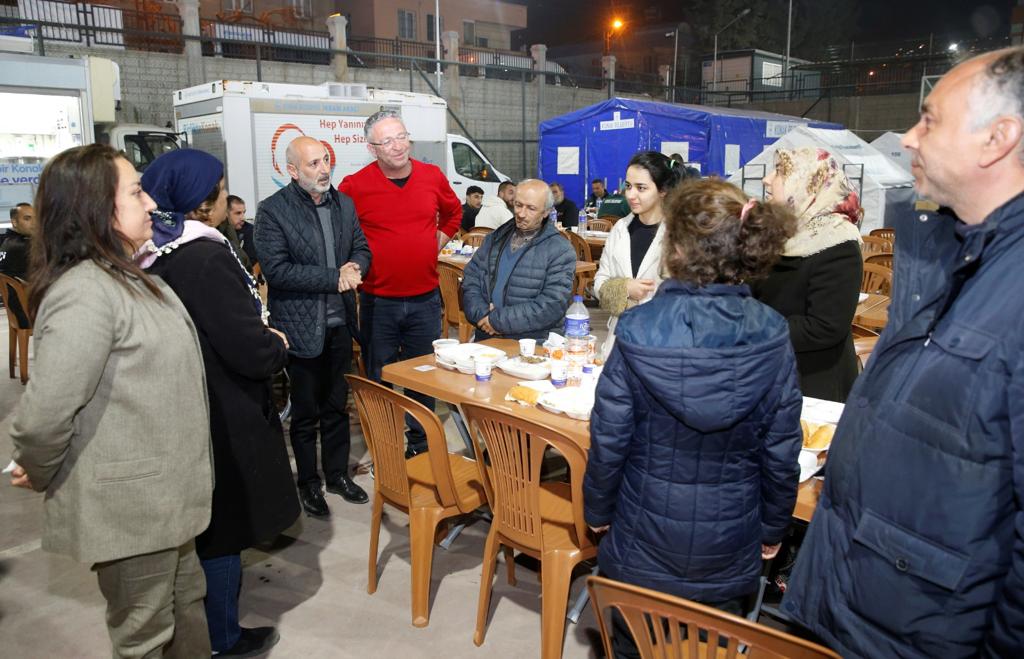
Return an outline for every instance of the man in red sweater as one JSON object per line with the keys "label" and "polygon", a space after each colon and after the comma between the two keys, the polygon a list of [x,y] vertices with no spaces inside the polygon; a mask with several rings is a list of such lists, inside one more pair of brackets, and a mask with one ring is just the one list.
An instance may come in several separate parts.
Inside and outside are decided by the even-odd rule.
{"label": "man in red sweater", "polygon": [[[461,204],[439,167],[411,159],[411,138],[398,111],[382,110],[367,118],[364,128],[369,150],[377,159],[359,171],[344,178],[338,189],[353,199],[360,222],[373,256],[373,262],[363,281],[360,296],[360,326],[363,337],[367,372],[371,380],[380,381],[382,367],[388,363],[431,353],[433,340],[440,336],[441,310],[436,263],[438,253],[460,226],[462,211]],[[427,450],[426,437],[418,423],[409,418],[407,457]],[[415,392],[405,392],[430,409],[434,409],[434,399]]]}

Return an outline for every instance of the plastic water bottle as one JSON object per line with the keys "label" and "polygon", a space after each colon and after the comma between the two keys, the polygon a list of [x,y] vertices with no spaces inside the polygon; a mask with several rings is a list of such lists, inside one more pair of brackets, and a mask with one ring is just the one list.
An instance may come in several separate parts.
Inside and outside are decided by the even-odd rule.
{"label": "plastic water bottle", "polygon": [[582,382],[583,369],[587,361],[589,346],[590,322],[589,312],[583,303],[582,296],[576,295],[567,312],[565,320],[566,358],[568,363],[567,386],[580,386]]}
{"label": "plastic water bottle", "polygon": [[557,224],[558,220],[558,212],[553,206],[549,213],[549,219],[552,225]]}
{"label": "plastic water bottle", "polygon": [[588,217],[586,211],[581,210],[579,214],[577,231],[581,236],[587,231]]}

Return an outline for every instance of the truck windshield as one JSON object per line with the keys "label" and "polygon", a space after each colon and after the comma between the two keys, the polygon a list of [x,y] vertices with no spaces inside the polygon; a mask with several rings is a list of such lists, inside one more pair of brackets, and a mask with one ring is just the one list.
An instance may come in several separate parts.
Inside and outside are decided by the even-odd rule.
{"label": "truck windshield", "polygon": [[180,148],[173,135],[166,133],[151,133],[145,132],[137,134],[125,136],[125,155],[138,172],[144,171],[155,158],[165,153]]}

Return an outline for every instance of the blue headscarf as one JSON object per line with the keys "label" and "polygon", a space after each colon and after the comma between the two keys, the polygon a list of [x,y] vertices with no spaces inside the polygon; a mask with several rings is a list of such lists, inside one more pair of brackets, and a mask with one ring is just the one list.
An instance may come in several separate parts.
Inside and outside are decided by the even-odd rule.
{"label": "blue headscarf", "polygon": [[159,208],[152,215],[153,242],[158,248],[180,237],[184,228],[185,215],[197,209],[210,194],[224,175],[224,167],[217,158],[207,153],[193,149],[181,149],[164,153],[152,162],[141,177],[142,188],[155,202]]}

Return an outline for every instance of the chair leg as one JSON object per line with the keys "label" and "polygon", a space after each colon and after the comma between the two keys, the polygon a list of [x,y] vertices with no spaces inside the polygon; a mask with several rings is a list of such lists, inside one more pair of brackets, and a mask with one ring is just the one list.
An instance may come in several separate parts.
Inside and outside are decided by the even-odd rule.
{"label": "chair leg", "polygon": [[486,621],[489,610],[490,598],[498,548],[497,534],[492,528],[489,532],[486,540],[482,568],[476,627],[474,634],[474,644],[478,646],[483,644],[486,632]]}
{"label": "chair leg", "polygon": [[513,587],[517,585],[517,581],[515,573],[514,552],[511,547],[505,546],[503,547],[506,566],[508,584]]}
{"label": "chair leg", "polygon": [[541,652],[542,659],[561,659],[564,640],[565,621],[573,562],[557,554],[550,554],[543,557],[541,562],[544,567],[541,578],[542,611]]}
{"label": "chair leg", "polygon": [[29,378],[28,371],[29,336],[28,332],[24,332],[18,331],[19,351],[19,364],[21,384],[26,384]]}
{"label": "chair leg", "polygon": [[379,492],[375,492],[373,498],[373,503],[370,536],[369,558],[368,567],[368,582],[367,591],[369,595],[375,593],[377,586],[377,560],[379,540],[379,535],[382,517],[383,499]]}
{"label": "chair leg", "polygon": [[18,332],[12,328],[9,331],[9,376],[12,380],[15,376],[16,349],[18,338]]}
{"label": "chair leg", "polygon": [[[567,617],[570,622],[577,625],[580,616],[587,605],[589,601],[589,590],[585,587],[581,589],[581,590],[573,606],[569,611]],[[595,564],[591,572],[592,575],[597,575],[599,570],[598,566]]]}
{"label": "chair leg", "polygon": [[441,518],[441,509],[417,509],[410,510],[410,541],[412,576],[411,580],[412,600],[412,624],[416,627],[426,627],[429,621],[429,597],[432,562],[436,531]]}

